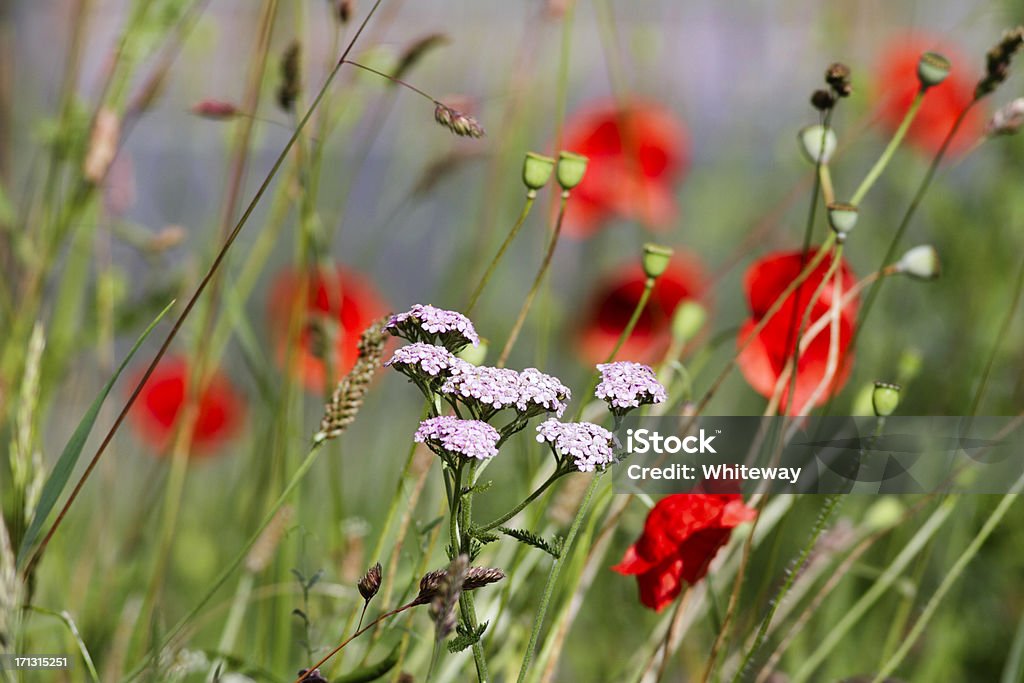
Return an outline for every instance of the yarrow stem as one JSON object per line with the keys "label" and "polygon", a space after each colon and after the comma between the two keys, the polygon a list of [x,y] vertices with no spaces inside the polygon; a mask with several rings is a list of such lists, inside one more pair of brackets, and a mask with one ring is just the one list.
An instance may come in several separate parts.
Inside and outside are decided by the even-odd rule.
{"label": "yarrow stem", "polygon": [[545,481],[522,501],[508,512],[488,523],[478,528],[477,531],[481,533],[490,531],[510,520],[541,495],[557,480],[570,472],[559,468]]}

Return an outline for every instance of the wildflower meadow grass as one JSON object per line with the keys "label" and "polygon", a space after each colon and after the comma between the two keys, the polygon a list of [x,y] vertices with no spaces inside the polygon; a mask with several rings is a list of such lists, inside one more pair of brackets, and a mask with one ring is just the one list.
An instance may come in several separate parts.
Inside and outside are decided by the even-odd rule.
{"label": "wildflower meadow grass", "polygon": [[[1013,441],[1024,426],[1024,256],[1024,13],[1016,3],[701,3],[547,0],[513,3],[455,0],[16,0],[0,4],[0,387],[0,671],[0,681],[436,682],[681,681],[752,683],[910,682],[1021,683],[1024,679],[1024,462]],[[645,472],[683,453],[712,462],[735,444],[711,419],[761,416],[741,470],[766,473],[794,448],[809,448],[804,480],[769,485],[732,474],[646,489],[623,474],[635,459],[633,425],[658,425],[675,445]],[[950,416],[952,446],[915,451],[920,440],[948,435],[893,432],[906,416]],[[919,462],[941,469],[941,483],[913,487]],[[814,487],[827,476],[844,478],[845,488]],[[986,465],[1011,474],[993,483]]]}

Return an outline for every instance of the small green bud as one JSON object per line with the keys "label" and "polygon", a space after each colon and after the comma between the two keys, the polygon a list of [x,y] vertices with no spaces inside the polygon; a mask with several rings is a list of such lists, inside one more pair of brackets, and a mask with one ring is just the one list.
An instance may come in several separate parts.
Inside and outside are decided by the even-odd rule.
{"label": "small green bud", "polygon": [[905,274],[916,279],[925,280],[932,280],[938,278],[941,273],[941,263],[937,251],[930,245],[919,245],[908,250],[895,265],[895,272]]}
{"label": "small green bud", "polygon": [[828,215],[831,228],[839,235],[844,237],[855,227],[858,217],[858,207],[851,204],[833,202],[828,205]]}
{"label": "small green bud", "polygon": [[894,527],[901,519],[905,510],[904,506],[899,499],[893,496],[885,496],[880,498],[869,507],[864,515],[864,522],[867,528],[873,530],[880,530]]}
{"label": "small green bud", "polygon": [[656,278],[663,274],[669,265],[674,249],[653,243],[645,243],[643,246],[643,258],[642,260],[644,272],[648,278]]}
{"label": "small green bud", "polygon": [[686,343],[695,337],[705,325],[707,315],[705,308],[695,301],[685,300],[678,305],[673,314],[671,325],[671,331],[674,339],[680,343]]}
{"label": "small green bud", "polygon": [[899,404],[901,387],[900,385],[881,381],[876,381],[872,395],[872,402],[875,414],[880,417],[888,417],[894,413]]}
{"label": "small green bud", "polygon": [[535,191],[544,187],[549,180],[555,167],[555,160],[549,157],[532,152],[528,152],[525,156],[522,173],[523,182],[529,190]]}
{"label": "small green bud", "polygon": [[488,343],[486,339],[481,338],[479,344],[475,346],[469,343],[455,355],[462,360],[475,366],[479,366],[483,364],[486,359],[488,351]]}
{"label": "small green bud", "polygon": [[951,63],[947,58],[940,54],[933,52],[926,52],[921,55],[918,63],[917,74],[922,89],[926,89],[940,84],[948,77],[951,69]]}
{"label": "small green bud", "polygon": [[557,180],[562,189],[568,191],[576,187],[582,180],[585,174],[588,162],[588,158],[582,155],[567,151],[560,152],[557,167]]}
{"label": "small green bud", "polygon": [[805,157],[813,164],[819,163],[819,156],[821,164],[827,164],[836,150],[838,142],[834,131],[819,124],[815,124],[804,128],[799,131],[798,140]]}

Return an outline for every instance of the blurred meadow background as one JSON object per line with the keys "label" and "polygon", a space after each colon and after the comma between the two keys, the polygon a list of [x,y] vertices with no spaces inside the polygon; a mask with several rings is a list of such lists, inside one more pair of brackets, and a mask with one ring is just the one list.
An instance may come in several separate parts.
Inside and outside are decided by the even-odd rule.
{"label": "blurred meadow background", "polygon": [[[737,332],[751,314],[743,276],[769,255],[801,249],[816,174],[796,143],[799,129],[822,120],[808,100],[831,62],[849,65],[853,89],[830,117],[840,145],[829,166],[839,201],[854,190],[890,141],[914,92],[919,52],[934,49],[952,59],[952,76],[926,96],[920,116],[865,200],[842,256],[857,278],[876,271],[943,138],[985,71],[985,53],[1024,18],[1024,7],[1014,2],[674,2],[667,0],[382,1],[347,58],[415,85],[427,98],[349,63],[342,66],[205,291],[48,543],[29,564],[17,556],[48,476],[90,406],[151,321],[175,300],[114,384],[65,488],[36,533],[44,536],[224,241],[262,185],[373,3],[326,0],[9,0],[0,3],[0,402],[0,493],[7,538],[0,546],[0,652],[68,653],[75,661],[70,672],[0,671],[9,680],[290,680],[352,633],[364,601],[355,584],[379,560],[386,574],[374,615],[410,596],[424,571],[446,566],[445,490],[436,456],[411,441],[425,406],[402,375],[380,369],[350,429],[324,444],[304,477],[279,501],[305,459],[336,382],[353,367],[359,335],[379,317],[421,303],[461,311],[524,206],[523,157],[568,150],[591,156],[590,175],[570,206],[550,267],[507,364],[556,374],[583,403],[594,363],[607,357],[643,289],[642,245],[653,240],[677,252],[619,358],[664,367],[667,348],[687,371],[669,374],[674,413],[691,410],[737,353]],[[480,561],[509,575],[478,596],[491,675],[495,681],[870,681],[892,661],[894,681],[1024,682],[1024,510],[998,496],[848,496],[826,513],[818,495],[766,502],[750,545],[750,526],[739,526],[707,574],[669,608],[656,613],[638,602],[635,581],[610,570],[641,531],[652,501],[615,497],[603,482],[555,585],[532,669],[520,670],[553,557],[510,539],[484,546]],[[1019,415],[1024,404],[1024,323],[1016,313],[1024,260],[1024,136],[987,134],[993,113],[1024,93],[1020,63],[966,118],[896,250],[932,244],[942,260],[942,277],[929,282],[887,276],[829,411],[870,415],[873,381],[900,382],[900,415]],[[322,667],[329,680],[475,680],[470,650],[432,659],[433,625],[415,610],[383,623]],[[543,190],[471,314],[491,364],[498,360],[546,250],[560,202],[554,180]],[[547,461],[530,425],[486,471],[494,485],[473,508],[489,520],[522,499]],[[548,538],[567,534],[591,475],[574,473],[516,519]],[[701,408],[708,415],[761,415],[768,400],[744,366],[728,376]],[[484,138],[457,137],[437,123],[431,98],[471,115],[487,130]],[[703,327],[675,346],[669,325],[679,302],[698,301],[708,315]],[[641,147],[639,172],[603,173],[604,144]],[[631,142],[606,133],[638,111]],[[823,205],[818,206],[812,245],[830,233]],[[248,545],[275,509],[268,533]]]}

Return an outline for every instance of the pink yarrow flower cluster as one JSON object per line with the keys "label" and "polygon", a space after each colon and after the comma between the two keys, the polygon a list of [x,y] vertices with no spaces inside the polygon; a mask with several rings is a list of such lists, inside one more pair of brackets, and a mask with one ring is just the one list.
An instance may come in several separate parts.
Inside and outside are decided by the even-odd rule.
{"label": "pink yarrow flower cluster", "polygon": [[487,423],[476,420],[465,420],[452,416],[439,416],[422,421],[414,436],[414,441],[426,444],[435,450],[439,449],[448,454],[481,460],[486,460],[498,454],[497,443],[500,437],[498,431]]}
{"label": "pink yarrow flower cluster", "polygon": [[428,305],[416,304],[407,311],[392,316],[385,328],[392,334],[414,342],[440,343],[454,353],[468,344],[479,345],[479,338],[471,321],[464,314]]}
{"label": "pink yarrow flower cluster", "polygon": [[620,361],[612,363],[600,364],[596,367],[601,372],[601,380],[595,391],[596,397],[607,402],[614,413],[622,414],[640,406],[664,402],[667,397],[665,389],[657,379],[653,370],[647,365],[629,361]]}
{"label": "pink yarrow flower cluster", "polygon": [[589,422],[563,423],[554,418],[550,418],[537,427],[537,441],[549,444],[560,462],[567,457],[573,458],[575,468],[582,472],[591,472],[601,469],[614,462],[614,436],[609,430]]}
{"label": "pink yarrow flower cluster", "polygon": [[533,368],[528,368],[521,373],[510,369],[463,364],[452,369],[451,376],[441,387],[441,393],[456,396],[465,401],[469,399],[495,410],[513,406],[522,413],[532,416],[541,412],[552,412],[561,417],[572,392],[556,378]]}
{"label": "pink yarrow flower cluster", "polygon": [[421,342],[416,342],[396,350],[391,359],[386,362],[385,366],[392,367],[408,375],[423,373],[435,378],[461,365],[466,365],[465,361],[457,358],[444,347]]}

